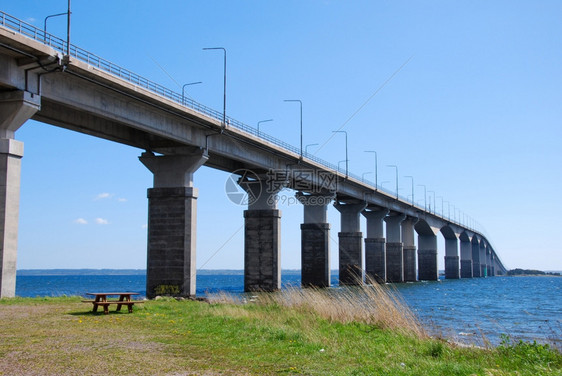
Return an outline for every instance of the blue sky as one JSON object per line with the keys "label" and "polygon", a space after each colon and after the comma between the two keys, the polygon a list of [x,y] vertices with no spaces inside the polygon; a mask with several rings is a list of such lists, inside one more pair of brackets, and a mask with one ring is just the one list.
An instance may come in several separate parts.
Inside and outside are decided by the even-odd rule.
{"label": "blue sky", "polygon": [[[72,43],[181,93],[182,84],[199,81],[204,83],[188,87],[189,97],[218,110],[222,109],[222,54],[218,51],[202,51],[203,47],[225,47],[228,51],[227,115],[254,126],[261,120],[275,119],[262,125],[262,131],[297,146],[299,142],[299,106],[283,99],[300,99],[303,103],[304,144],[327,144],[319,151],[314,145],[308,150],[334,164],[345,158],[344,138],[331,132],[343,126],[349,135],[349,169],[359,175],[373,170],[373,159],[364,150],[378,151],[378,181],[393,190],[395,171],[386,165],[398,165],[401,195],[411,195],[408,175],[414,175],[417,201],[423,204],[423,185],[482,224],[506,266],[562,271],[560,236],[562,141],[562,25],[559,21],[562,5],[560,1],[189,1],[97,1],[73,0]],[[142,151],[29,120],[15,135],[26,144],[22,175],[18,268],[144,268],[146,264],[146,189],[152,185],[152,176],[137,159]],[[197,267],[243,269],[243,208],[230,202],[223,191],[228,174],[204,167],[195,174],[195,186],[199,188]],[[295,204],[282,206],[282,268],[300,268],[300,226],[303,208]],[[45,16],[66,11],[67,0],[37,1],[3,1],[1,9],[42,29]],[[331,207],[328,214],[332,227],[332,266],[337,267],[338,212]],[[48,32],[66,37],[65,17],[49,19]],[[439,259],[443,266],[444,245],[440,236]]]}

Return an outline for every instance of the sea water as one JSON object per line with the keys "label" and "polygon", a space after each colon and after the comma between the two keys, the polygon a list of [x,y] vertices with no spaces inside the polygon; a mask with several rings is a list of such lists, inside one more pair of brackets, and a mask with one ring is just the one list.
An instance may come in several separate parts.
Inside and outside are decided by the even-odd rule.
{"label": "sea water", "polygon": [[[485,345],[499,345],[503,333],[515,339],[548,343],[560,348],[562,344],[562,277],[539,276],[541,277],[504,277],[480,278],[399,284],[394,285],[408,304],[431,334],[466,344]],[[75,295],[84,296],[86,292],[93,292],[115,290],[125,290],[145,295],[146,278],[144,274],[136,275],[65,275],[37,276],[21,275],[17,278],[16,295],[23,297]],[[224,291],[236,294],[243,293],[243,275],[239,273],[222,274],[218,272],[214,274],[198,273],[197,278],[197,295],[202,296],[220,291]],[[283,273],[282,284],[285,285],[300,286],[300,273]],[[338,273],[332,275],[332,283],[337,284]]]}

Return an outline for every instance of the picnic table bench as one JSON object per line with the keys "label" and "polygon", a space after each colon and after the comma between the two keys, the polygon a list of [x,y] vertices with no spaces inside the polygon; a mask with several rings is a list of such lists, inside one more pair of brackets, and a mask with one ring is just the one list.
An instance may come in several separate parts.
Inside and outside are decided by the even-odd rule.
{"label": "picnic table bench", "polygon": [[[139,295],[138,293],[128,292],[103,292],[101,293],[86,293],[86,295],[90,295],[96,297],[92,300],[84,300],[81,302],[89,303],[93,303],[93,312],[97,312],[98,307],[102,306],[104,310],[104,314],[109,314],[109,305],[117,305],[116,311],[120,311],[122,306],[125,305],[128,307],[128,312],[132,314],[132,309],[135,304],[142,304],[143,301],[136,300],[132,300],[131,297],[133,295]],[[110,296],[119,296],[118,300],[108,300],[107,297]]]}

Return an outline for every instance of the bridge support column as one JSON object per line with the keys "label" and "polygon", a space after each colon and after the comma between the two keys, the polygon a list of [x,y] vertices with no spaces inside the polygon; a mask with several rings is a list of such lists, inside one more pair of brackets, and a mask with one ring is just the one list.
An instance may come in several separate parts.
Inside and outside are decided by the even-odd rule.
{"label": "bridge support column", "polygon": [[477,238],[473,236],[472,245],[472,265],[473,277],[477,278],[483,276],[481,275],[480,260],[480,244]]}
{"label": "bridge support column", "polygon": [[489,246],[487,247],[486,248],[486,275],[487,277],[491,277],[492,275],[492,251]]}
{"label": "bridge support column", "polygon": [[40,96],[22,91],[0,93],[0,298],[15,297],[18,225],[19,217],[21,162],[23,155],[23,143],[14,139],[16,130],[20,127],[40,109]]}
{"label": "bridge support column", "polygon": [[411,217],[407,217],[401,224],[403,248],[403,268],[404,282],[413,282],[417,281],[416,256],[416,248],[414,240],[414,226],[419,219]]}
{"label": "bridge support column", "polygon": [[456,237],[452,238],[445,238],[445,279],[460,279],[459,261],[458,241]]}
{"label": "bridge support column", "polygon": [[418,264],[419,280],[427,280],[431,281],[438,280],[439,276],[438,272],[437,251],[437,239],[436,235],[418,235]]}
{"label": "bridge support column", "polygon": [[139,159],[154,175],[154,181],[153,188],[147,190],[149,203],[148,216],[147,282],[146,293],[148,298],[153,298],[158,295],[191,296],[196,295],[196,251],[197,189],[193,187],[193,176],[195,171],[207,161],[208,157],[202,150],[182,149],[177,154],[160,156],[156,156],[150,152],[143,153]]}
{"label": "bridge support column", "polygon": [[285,181],[279,181],[275,176],[261,175],[259,181],[247,181],[242,178],[237,182],[249,195],[248,210],[244,211],[245,224],[244,247],[244,288],[245,292],[260,291],[270,292],[280,290],[281,286],[281,211],[277,209],[277,200],[275,196],[285,185]]}
{"label": "bridge support column", "polygon": [[384,235],[384,225],[383,221],[388,213],[388,209],[382,209],[380,210],[365,210],[361,213],[365,216],[367,223],[367,236],[365,239],[365,269],[367,280],[382,283],[386,283],[386,243]]}
{"label": "bridge support column", "polygon": [[385,218],[386,224],[386,233],[387,237],[386,252],[386,257],[387,281],[392,283],[403,282],[404,278],[403,245],[401,235],[401,223],[405,220],[406,215],[399,213],[398,214],[390,215]]}
{"label": "bridge support column", "polygon": [[496,276],[495,271],[495,266],[496,264],[495,260],[495,256],[492,252],[491,257],[491,272],[490,276]]}
{"label": "bridge support column", "polygon": [[472,259],[471,242],[468,240],[463,240],[462,237],[460,242],[461,258],[461,278],[473,278],[472,265]]}
{"label": "bridge support column", "polygon": [[245,224],[244,251],[244,289],[246,292],[257,291],[278,291],[281,287],[281,254],[280,250],[281,230],[281,211],[276,209],[269,210],[248,210],[244,211]]}
{"label": "bridge support column", "polygon": [[482,277],[486,277],[487,275],[486,251],[486,244],[483,240],[480,243],[479,255],[480,261],[480,276]]}
{"label": "bridge support column", "polygon": [[304,223],[301,224],[301,283],[303,287],[330,287],[331,282],[330,277],[330,241],[329,237],[330,225],[327,221],[327,206],[333,200],[334,196],[332,195],[312,194],[308,195],[298,192],[297,195],[298,200],[303,204],[304,212]]}
{"label": "bridge support column", "polygon": [[339,242],[339,285],[357,285],[363,283],[362,243],[363,236],[360,230],[360,214],[366,207],[366,202],[361,202],[352,204],[335,203],[334,206],[341,214],[341,230],[338,234]]}

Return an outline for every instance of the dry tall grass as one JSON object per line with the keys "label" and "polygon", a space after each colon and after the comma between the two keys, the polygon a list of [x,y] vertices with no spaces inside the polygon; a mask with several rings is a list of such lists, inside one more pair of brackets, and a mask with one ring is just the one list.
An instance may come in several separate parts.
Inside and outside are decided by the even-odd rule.
{"label": "dry tall grass", "polygon": [[[381,285],[369,279],[367,284],[330,289],[290,287],[279,292],[271,293],[258,292],[247,303],[265,305],[276,305],[314,313],[332,322],[339,322],[343,323],[358,322],[374,325],[381,328],[395,330],[422,338],[428,337],[416,316],[404,301],[397,290],[390,285]],[[217,302],[235,304],[239,304],[245,300],[227,293],[221,293],[209,297],[212,302]]]}

